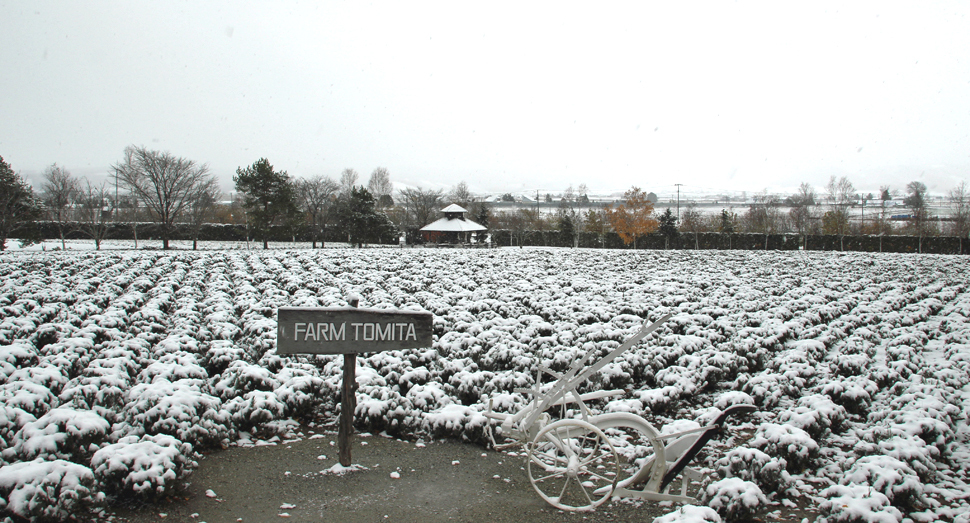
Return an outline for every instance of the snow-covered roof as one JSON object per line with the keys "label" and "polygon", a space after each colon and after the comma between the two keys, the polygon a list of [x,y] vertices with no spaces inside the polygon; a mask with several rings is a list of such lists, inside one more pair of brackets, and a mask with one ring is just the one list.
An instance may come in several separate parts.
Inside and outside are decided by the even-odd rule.
{"label": "snow-covered roof", "polygon": [[486,230],[488,228],[467,219],[446,218],[442,218],[420,229],[422,231],[455,232],[470,232]]}
{"label": "snow-covered roof", "polygon": [[441,210],[441,212],[448,213],[468,213],[467,209],[464,208],[456,204],[452,204]]}

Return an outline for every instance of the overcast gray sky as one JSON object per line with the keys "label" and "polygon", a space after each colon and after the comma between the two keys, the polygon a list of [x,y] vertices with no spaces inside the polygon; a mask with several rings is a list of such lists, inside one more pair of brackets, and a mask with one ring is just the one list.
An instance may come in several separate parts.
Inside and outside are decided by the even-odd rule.
{"label": "overcast gray sky", "polygon": [[476,191],[558,191],[584,183],[594,192],[622,191],[633,185],[667,195],[681,182],[684,192],[786,190],[806,181],[821,188],[831,175],[848,176],[858,189],[873,190],[886,183],[897,189],[918,178],[939,194],[970,177],[970,2],[644,2],[620,3],[456,2],[64,2],[0,1],[0,157],[34,181],[54,161],[80,176],[103,177],[129,144],[142,145],[207,163],[229,191],[234,170],[264,157],[293,176],[329,175],[336,178],[346,166],[358,170],[364,183],[375,166],[388,168],[393,182],[445,189],[464,179]]}

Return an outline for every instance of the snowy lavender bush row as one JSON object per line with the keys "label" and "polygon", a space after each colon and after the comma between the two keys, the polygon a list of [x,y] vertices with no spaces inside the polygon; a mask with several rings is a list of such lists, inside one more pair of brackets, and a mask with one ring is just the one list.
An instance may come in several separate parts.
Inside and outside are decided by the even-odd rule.
{"label": "snowy lavender bush row", "polygon": [[[625,396],[592,407],[597,411],[625,411],[642,415],[659,427],[677,420],[708,422],[731,403],[754,403],[760,411],[734,427],[731,440],[711,443],[707,468],[732,481],[716,484],[709,497],[727,519],[768,504],[804,497],[809,505],[825,505],[830,521],[842,520],[835,505],[867,489],[885,497],[885,503],[849,503],[853,510],[881,514],[969,514],[967,488],[959,471],[968,468],[966,387],[970,380],[970,302],[966,279],[967,260],[960,257],[811,253],[500,250],[483,251],[379,250],[75,253],[0,254],[0,479],[2,497],[46,485],[51,473],[23,471],[71,470],[60,484],[86,503],[99,503],[103,495],[158,495],[172,489],[192,469],[195,450],[232,443],[237,434],[272,430],[277,421],[336,410],[342,368],[338,357],[277,356],[275,312],[279,306],[342,306],[348,291],[362,296],[362,307],[426,309],[434,314],[434,346],[359,357],[357,425],[365,429],[482,441],[487,401],[507,412],[530,400],[513,389],[533,386],[538,363],[561,370],[589,350],[605,356],[649,318],[675,314],[650,342],[637,345],[584,384],[585,390],[624,388]],[[617,447],[632,459],[643,459],[643,442],[616,433]],[[26,517],[29,503],[10,503],[0,510]],[[733,498],[759,500],[743,507],[727,508]],[[130,459],[135,452],[153,457],[145,463]]]}

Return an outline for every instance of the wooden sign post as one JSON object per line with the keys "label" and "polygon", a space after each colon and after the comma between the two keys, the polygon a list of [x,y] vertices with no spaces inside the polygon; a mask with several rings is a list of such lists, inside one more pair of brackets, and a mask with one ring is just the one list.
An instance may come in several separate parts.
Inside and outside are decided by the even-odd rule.
{"label": "wooden sign post", "polygon": [[278,308],[277,354],[344,354],[344,361],[341,394],[341,413],[338,432],[339,458],[341,466],[351,466],[351,447],[353,440],[353,421],[356,408],[356,354],[432,346],[432,327],[433,315],[429,312],[356,308],[360,298],[350,295],[347,300],[351,306],[340,308],[308,308],[282,307]]}

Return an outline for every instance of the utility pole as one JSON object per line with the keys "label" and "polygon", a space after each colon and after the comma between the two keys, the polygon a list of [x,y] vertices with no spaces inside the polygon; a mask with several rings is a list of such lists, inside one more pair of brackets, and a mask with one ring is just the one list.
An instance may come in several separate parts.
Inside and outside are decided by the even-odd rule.
{"label": "utility pole", "polygon": [[677,186],[677,216],[678,224],[680,221],[680,215],[679,211],[680,203],[680,187],[684,184],[676,183],[675,186]]}

